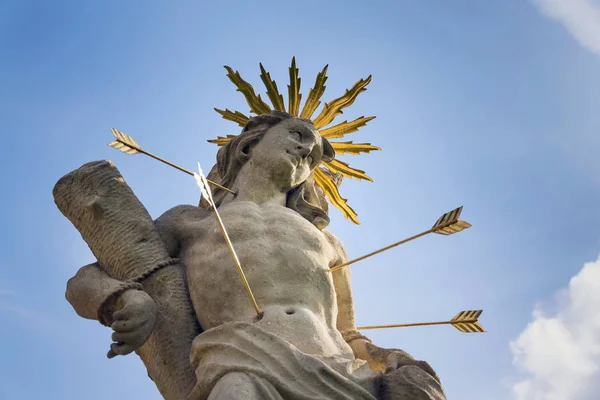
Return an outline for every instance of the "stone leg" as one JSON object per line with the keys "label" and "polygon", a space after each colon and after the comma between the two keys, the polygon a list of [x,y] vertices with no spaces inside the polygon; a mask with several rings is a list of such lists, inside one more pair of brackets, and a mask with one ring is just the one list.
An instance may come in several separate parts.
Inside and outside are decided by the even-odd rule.
{"label": "stone leg", "polygon": [[241,372],[228,373],[219,380],[211,392],[207,400],[284,400],[272,385],[264,379],[252,374],[248,374]]}

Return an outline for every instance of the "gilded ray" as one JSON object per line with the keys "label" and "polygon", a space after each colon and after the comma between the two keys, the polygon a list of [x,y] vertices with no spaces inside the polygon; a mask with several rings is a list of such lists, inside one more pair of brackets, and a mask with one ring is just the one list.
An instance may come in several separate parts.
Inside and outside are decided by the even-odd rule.
{"label": "gilded ray", "polygon": [[314,125],[316,129],[321,129],[331,123],[336,116],[343,113],[341,109],[348,107],[353,104],[359,94],[366,90],[366,86],[371,82],[371,75],[365,79],[361,79],[350,89],[346,91],[344,95],[334,100],[329,103],[325,103],[324,107],[319,116],[314,119]]}
{"label": "gilded ray", "polygon": [[361,153],[370,153],[370,151],[380,150],[380,148],[372,145],[369,143],[354,143],[351,141],[346,142],[331,142],[331,144],[337,155],[338,154],[349,154],[358,155]]}
{"label": "gilded ray", "polygon": [[260,62],[261,75],[260,76],[267,90],[267,95],[271,101],[274,109],[280,111],[285,111],[284,101],[282,96],[279,92],[275,81],[271,79],[270,75],[265,69]]}
{"label": "gilded ray", "polygon": [[336,125],[319,131],[322,136],[328,139],[339,138],[343,137],[344,135],[352,133],[358,131],[362,127],[375,118],[375,116],[367,117],[362,116],[350,122],[345,121],[341,123]]}
{"label": "gilded ray", "polygon": [[217,139],[207,140],[210,143],[217,144],[218,146],[222,146],[226,144],[233,138],[237,136],[238,135],[228,135],[224,137],[218,135]]}
{"label": "gilded ray", "polygon": [[315,183],[319,185],[323,190],[325,194],[334,206],[341,210],[345,217],[349,219],[356,224],[361,224],[357,219],[357,213],[347,204],[347,200],[341,197],[337,187],[334,183],[332,178],[328,176],[318,166],[314,171],[314,177]]}
{"label": "gilded ray", "polygon": [[329,162],[324,162],[325,166],[333,173],[339,173],[345,177],[351,178],[355,178],[361,180],[367,180],[372,182],[372,179],[366,175],[365,171],[359,170],[351,167],[346,163],[335,159]]}
{"label": "gilded ray", "polygon": [[251,84],[242,79],[238,71],[234,72],[229,66],[225,66],[225,68],[228,72],[227,76],[231,81],[244,96],[247,102],[250,107],[250,112],[257,114],[268,114],[271,110],[268,104],[267,104],[261,99],[260,95],[256,95],[253,88]]}
{"label": "gilded ray", "polygon": [[244,127],[247,123],[249,121],[249,117],[238,111],[233,112],[228,109],[224,110],[220,110],[220,109],[215,108],[213,109],[221,115],[222,115],[222,118],[230,121],[235,122],[241,127]]}
{"label": "gilded ray", "polygon": [[298,116],[300,104],[302,96],[300,93],[301,81],[299,77],[299,70],[296,66],[295,56],[294,58],[293,56],[291,65],[289,69],[290,83],[288,86],[288,94],[289,98],[288,109],[288,113],[295,116]]}
{"label": "gilded ray", "polygon": [[326,88],[325,83],[327,79],[327,73],[328,65],[326,65],[321,72],[317,75],[314,86],[310,89],[308,97],[300,115],[302,118],[306,118],[310,119],[320,104],[320,99],[324,93]]}

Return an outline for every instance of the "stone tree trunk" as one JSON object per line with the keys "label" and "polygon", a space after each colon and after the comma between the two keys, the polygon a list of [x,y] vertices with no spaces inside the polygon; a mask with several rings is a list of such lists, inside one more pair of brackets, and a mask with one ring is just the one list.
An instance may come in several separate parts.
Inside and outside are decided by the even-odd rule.
{"label": "stone tree trunk", "polygon": [[[170,258],[149,214],[126,183],[116,167],[108,160],[88,163],[61,178],[55,186],[53,192],[55,201],[59,209],[77,228],[99,262],[110,276],[123,281],[136,278]],[[142,282],[144,289],[156,302],[158,310],[157,319],[154,331],[145,344],[136,351],[142,360],[163,397],[170,400],[184,399],[194,386],[196,379],[189,360],[190,343],[200,331],[189,296],[183,266],[175,264],[154,272]]]}

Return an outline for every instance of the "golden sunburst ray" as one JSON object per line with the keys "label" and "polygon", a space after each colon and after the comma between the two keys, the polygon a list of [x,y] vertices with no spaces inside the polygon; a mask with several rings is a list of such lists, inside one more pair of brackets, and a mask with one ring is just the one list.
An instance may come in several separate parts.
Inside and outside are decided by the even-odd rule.
{"label": "golden sunburst ray", "polygon": [[[376,116],[366,117],[362,116],[349,122],[345,121],[327,128],[337,116],[343,113],[343,109],[352,105],[360,93],[364,92],[371,80],[371,76],[361,79],[346,91],[344,95],[325,104],[316,118],[311,119],[319,107],[326,87],[328,64],[318,73],[313,86],[310,90],[304,106],[300,112],[301,99],[300,88],[301,80],[294,56],[289,69],[288,102],[287,110],[289,114],[312,120],[315,127],[323,137],[329,140],[341,138],[357,131]],[[338,189],[341,177],[373,181],[364,171],[351,167],[345,162],[335,159],[328,162],[323,161],[321,166],[316,168],[313,174],[314,182],[322,189],[324,194],[334,206],[341,210],[345,217],[358,225],[357,213],[347,204],[347,200],[341,196]],[[267,90],[266,94],[272,104],[272,108],[262,100],[261,96],[256,94],[252,85],[243,79],[238,72],[227,66],[227,76],[236,87],[239,92],[243,94],[252,114],[256,115],[269,113],[273,109],[282,111],[286,109],[283,97],[280,93],[275,82],[262,64],[260,64],[261,78]],[[355,143],[351,141],[338,142],[330,141],[336,154],[351,154],[356,155],[373,151],[381,149],[369,143]],[[251,118],[238,111],[225,110],[214,108],[224,119],[234,122],[243,128]],[[222,147],[237,135],[227,135],[208,141]]]}
{"label": "golden sunburst ray", "polygon": [[241,127],[244,127],[247,123],[249,121],[249,117],[238,111],[233,111],[233,112],[228,109],[224,110],[219,110],[221,109],[214,108],[215,111],[222,115],[222,118],[230,121],[235,122]]}
{"label": "golden sunburst ray", "polygon": [[223,146],[227,144],[230,140],[237,136],[238,135],[231,135],[231,134],[224,137],[220,136],[217,137],[217,139],[208,140],[209,143],[217,144],[219,146]]}
{"label": "golden sunburst ray", "polygon": [[356,169],[351,167],[346,163],[335,159],[329,162],[322,162],[333,174],[339,173],[345,177],[351,178],[355,178],[361,180],[367,180],[372,182],[372,180],[364,171]]}
{"label": "golden sunburst ray", "polygon": [[367,117],[362,116],[350,122],[344,121],[341,123],[325,129],[320,130],[320,134],[327,139],[340,138],[348,134],[358,131],[361,127],[366,125],[367,123],[375,118],[375,116]]}
{"label": "golden sunburst ray", "polygon": [[331,123],[336,116],[342,113],[342,109],[352,105],[355,100],[360,93],[366,90],[366,86],[371,82],[371,75],[366,79],[362,79],[355,83],[353,87],[345,92],[345,94],[329,103],[325,103],[324,107],[320,114],[313,121],[315,128],[320,129]]}
{"label": "golden sunburst ray", "polygon": [[295,57],[293,57],[291,65],[289,69],[290,80],[290,84],[288,86],[288,94],[289,98],[288,111],[289,114],[297,116],[299,112],[299,108],[302,96],[300,93],[301,80],[299,76],[299,71],[296,65]]}
{"label": "golden sunburst ray", "polygon": [[331,144],[336,154],[347,154],[358,155],[361,153],[370,153],[370,151],[382,150],[378,147],[372,145],[368,143],[355,143],[351,141],[345,142],[332,142]]}
{"label": "golden sunburst ray", "polygon": [[280,111],[285,111],[285,107],[283,97],[279,92],[275,81],[271,79],[270,75],[265,69],[261,62],[260,66],[261,72],[260,76],[267,90],[267,95],[271,101],[274,109]]}
{"label": "golden sunburst ray", "polygon": [[227,76],[230,80],[230,81],[236,85],[238,91],[240,91],[244,96],[247,102],[250,107],[250,112],[257,114],[266,114],[270,112],[271,108],[261,99],[260,95],[256,95],[253,88],[251,84],[242,79],[238,71],[233,71],[229,66],[225,66],[225,68],[228,72]]}
{"label": "golden sunburst ray", "polygon": [[320,99],[324,93],[326,88],[325,83],[328,78],[326,74],[327,73],[328,65],[326,65],[321,72],[317,74],[314,86],[310,89],[308,97],[300,115],[303,119],[304,118],[310,119],[320,104]]}
{"label": "golden sunburst ray", "polygon": [[333,177],[329,176],[319,167],[315,168],[313,175],[315,182],[323,191],[332,204],[342,211],[345,217],[349,219],[356,224],[360,224],[357,218],[357,214],[347,203],[347,199],[341,197],[337,185],[333,182]]}

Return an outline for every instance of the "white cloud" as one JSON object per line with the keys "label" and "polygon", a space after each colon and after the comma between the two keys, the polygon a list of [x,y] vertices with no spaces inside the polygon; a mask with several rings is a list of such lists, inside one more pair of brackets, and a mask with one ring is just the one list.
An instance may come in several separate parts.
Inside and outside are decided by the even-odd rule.
{"label": "white cloud", "polygon": [[545,14],[549,17],[558,21],[563,24],[582,46],[595,53],[600,55],[600,1],[596,0],[530,0]]}
{"label": "white cloud", "polygon": [[597,400],[600,387],[600,257],[597,261],[584,264],[579,273],[572,278],[567,289],[557,294],[557,311],[547,316],[538,307],[533,314],[533,319],[516,340],[510,343],[514,364],[524,373],[525,377],[512,386],[514,398],[520,400]]}

